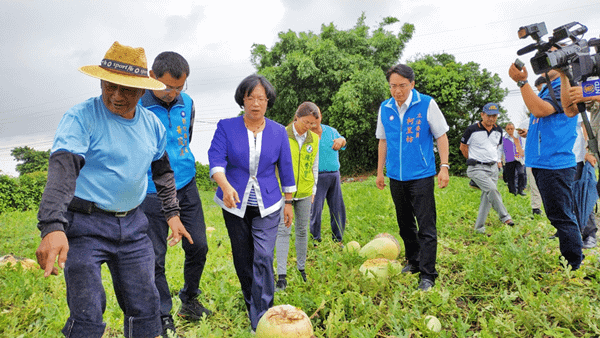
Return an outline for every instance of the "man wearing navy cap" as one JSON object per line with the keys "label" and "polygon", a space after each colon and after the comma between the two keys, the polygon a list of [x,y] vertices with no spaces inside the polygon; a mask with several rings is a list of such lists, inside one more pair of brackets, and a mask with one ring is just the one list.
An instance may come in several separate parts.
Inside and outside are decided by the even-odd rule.
{"label": "man wearing navy cap", "polygon": [[503,204],[501,195],[497,188],[498,174],[498,169],[501,165],[498,152],[499,147],[502,143],[502,130],[496,123],[499,112],[497,103],[489,103],[484,106],[481,115],[481,121],[471,125],[466,129],[461,139],[460,149],[463,155],[467,160],[468,167],[467,172],[468,177],[474,181],[481,190],[481,198],[478,216],[475,225],[475,231],[483,234],[486,232],[485,223],[491,206],[497,212],[500,219],[503,223],[508,225],[513,226],[514,224],[510,215]]}

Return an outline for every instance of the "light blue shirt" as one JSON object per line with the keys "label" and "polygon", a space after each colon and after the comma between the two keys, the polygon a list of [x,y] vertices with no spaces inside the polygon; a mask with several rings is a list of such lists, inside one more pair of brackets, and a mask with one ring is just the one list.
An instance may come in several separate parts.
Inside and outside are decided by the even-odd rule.
{"label": "light blue shirt", "polygon": [[[342,138],[342,137],[337,130],[327,125],[321,124],[322,132],[320,141],[319,146],[319,163],[318,172],[332,172],[340,170],[339,151],[333,150],[332,147],[335,139]],[[345,150],[345,146],[340,150]]]}
{"label": "light blue shirt", "polygon": [[104,104],[101,97],[95,97],[75,106],[65,113],[58,126],[51,152],[66,151],[82,156],[85,160],[85,164],[81,170],[76,182],[75,196],[87,200],[95,202],[98,207],[112,211],[127,211],[136,207],[145,199],[148,182],[147,173],[152,162],[161,158],[165,151],[167,141],[165,128],[160,121],[153,113],[137,104],[134,119],[125,119],[109,111]]}

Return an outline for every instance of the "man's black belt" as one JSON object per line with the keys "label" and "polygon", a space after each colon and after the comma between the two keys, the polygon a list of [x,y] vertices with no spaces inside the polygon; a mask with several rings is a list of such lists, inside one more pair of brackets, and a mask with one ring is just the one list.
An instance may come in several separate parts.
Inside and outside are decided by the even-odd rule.
{"label": "man's black belt", "polygon": [[96,206],[94,202],[89,201],[76,197],[74,197],[68,207],[69,211],[87,214],[97,213],[101,213],[115,217],[124,217],[135,212],[137,209],[137,207],[127,211],[110,211],[102,209]]}
{"label": "man's black belt", "polygon": [[491,166],[497,163],[498,162],[482,162],[472,159],[468,159],[467,161],[467,165],[469,165],[469,166],[478,164],[483,165]]}
{"label": "man's black belt", "polygon": [[339,171],[337,170],[335,171],[319,171],[319,173],[335,173]]}

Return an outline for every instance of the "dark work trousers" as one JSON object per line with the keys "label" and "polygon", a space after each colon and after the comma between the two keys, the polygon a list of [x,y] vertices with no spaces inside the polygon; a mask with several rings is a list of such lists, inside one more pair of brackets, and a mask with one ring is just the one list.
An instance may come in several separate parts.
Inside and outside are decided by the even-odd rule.
{"label": "dark work trousers", "polygon": [[[589,216],[586,224],[581,231],[582,240],[584,240],[591,236],[591,237],[596,238],[597,228],[595,217],[595,213],[592,211]],[[574,178],[575,182],[581,178],[584,165],[585,161],[577,162],[576,173]],[[577,208],[578,206],[575,201],[575,207]]]}
{"label": "dark work trousers", "polygon": [[572,189],[573,178],[575,177],[576,167],[561,169],[546,169],[532,168],[533,173],[542,198],[546,214],[551,223],[557,230],[559,241],[559,245],[561,253],[571,266],[573,270],[578,269],[583,259],[582,246],[582,239],[574,211],[574,207]]}
{"label": "dark work trousers", "polygon": [[325,200],[327,200],[330,214],[330,221],[332,232],[332,240],[342,242],[345,229],[346,219],[346,212],[341,189],[341,180],[339,171],[333,172],[319,172],[318,177],[317,188],[314,201],[312,205],[310,224],[310,231],[313,239],[321,241],[321,225],[322,213]]}
{"label": "dark work trousers", "polygon": [[[185,253],[185,259],[183,272],[184,276],[184,285],[178,294],[183,304],[200,295],[199,284],[205,264],[208,248],[206,234],[206,229],[201,201],[196,184],[196,180],[192,178],[192,181],[177,191],[180,208],[180,220],[192,238],[194,243],[190,244],[186,237],[182,237],[182,247]],[[148,218],[149,224],[148,234],[154,246],[155,262],[155,274],[156,286],[160,295],[161,309],[161,317],[170,315],[172,304],[171,294],[165,273],[165,258],[168,246],[167,240],[170,229],[163,214],[161,201],[156,194],[148,194],[142,204],[144,212]]]}
{"label": "dark work trousers", "polygon": [[437,278],[438,274],[435,267],[436,262],[437,248],[436,209],[434,191],[434,177],[406,181],[401,181],[390,179],[390,189],[392,198],[395,205],[397,220],[399,227],[399,233],[404,242],[406,259],[413,265],[419,267],[421,279],[426,278],[433,281]]}
{"label": "dark work trousers", "polygon": [[69,243],[69,250],[64,272],[70,316],[62,331],[67,338],[101,338],[106,326],[102,319],[106,306],[106,295],[102,282],[101,265],[106,262],[111,274],[114,291],[119,305],[124,313],[124,337],[157,337],[162,331],[159,308],[159,296],[154,283],[154,269],[152,244],[147,235],[148,222],[142,210],[138,208],[135,212],[120,218],[101,213],[86,214],[67,212],[68,225],[66,232]]}
{"label": "dark work trousers", "polygon": [[516,161],[506,162],[504,170],[504,177],[506,184],[507,182],[508,188],[510,193],[515,195],[523,191],[525,187],[525,184],[523,172],[523,166],[520,162],[515,160]]}
{"label": "dark work trousers", "polygon": [[273,270],[274,250],[280,216],[279,210],[262,218],[260,214],[259,208],[248,206],[243,219],[224,210],[223,211],[224,219],[230,239],[234,264],[241,286],[252,329],[255,330],[262,315],[273,305],[274,291],[274,274]]}

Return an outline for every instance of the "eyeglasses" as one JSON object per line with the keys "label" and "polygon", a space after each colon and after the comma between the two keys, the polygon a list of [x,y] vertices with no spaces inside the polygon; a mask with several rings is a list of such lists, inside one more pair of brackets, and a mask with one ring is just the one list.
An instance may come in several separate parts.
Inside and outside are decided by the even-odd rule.
{"label": "eyeglasses", "polygon": [[245,97],[243,101],[247,103],[245,104],[254,104],[252,103],[265,104],[268,100],[268,98],[264,97],[256,97],[258,98],[250,97]]}
{"label": "eyeglasses", "polygon": [[115,84],[107,81],[102,81],[105,90],[109,93],[113,93],[118,90],[120,89],[121,93],[126,96],[131,97],[135,97],[138,93],[139,90],[136,88],[128,87],[120,85]]}
{"label": "eyeglasses", "polygon": [[402,84],[391,84],[389,85],[390,89],[394,90],[398,89],[402,89],[403,90],[407,88],[412,84],[408,83],[404,83]]}
{"label": "eyeglasses", "polygon": [[178,93],[185,92],[187,89],[187,80],[184,85],[179,87],[173,87],[166,85],[166,88],[161,90],[161,91],[165,92],[169,92],[174,91]]}

